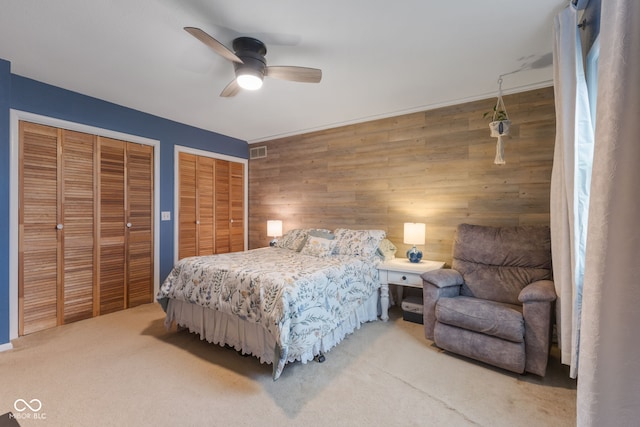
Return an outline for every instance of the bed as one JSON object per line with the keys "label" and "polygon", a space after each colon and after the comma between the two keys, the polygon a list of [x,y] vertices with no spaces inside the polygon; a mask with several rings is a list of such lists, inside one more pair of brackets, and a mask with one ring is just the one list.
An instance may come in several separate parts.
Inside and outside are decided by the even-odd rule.
{"label": "bed", "polygon": [[273,380],[278,379],[287,363],[295,361],[307,362],[329,350],[365,322],[377,320],[379,305],[379,285],[377,265],[383,257],[380,251],[381,242],[386,241],[384,231],[338,229],[333,232],[320,229],[298,229],[288,231],[275,246],[234,253],[185,258],[178,262],[160,288],[157,298],[166,313],[165,324],[168,328],[174,323],[180,327],[187,328],[209,342],[232,347],[243,354],[252,354],[262,362],[273,364]]}

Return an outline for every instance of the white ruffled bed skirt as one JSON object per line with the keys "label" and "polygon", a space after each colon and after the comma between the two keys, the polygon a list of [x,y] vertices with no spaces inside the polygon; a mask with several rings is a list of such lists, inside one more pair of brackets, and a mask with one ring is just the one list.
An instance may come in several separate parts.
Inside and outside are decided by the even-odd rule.
{"label": "white ruffled bed skirt", "polygon": [[[261,363],[274,364],[275,338],[262,325],[242,320],[237,317],[179,300],[169,300],[166,312],[165,325],[169,329],[174,321],[178,326],[188,328],[189,332],[197,333],[203,340],[223,346],[227,344],[243,354],[250,354],[258,358]],[[365,303],[357,307],[346,320],[320,339],[310,348],[301,354],[289,354],[286,363],[300,360],[303,364],[312,360],[321,352],[327,352],[343,340],[345,336],[360,328],[361,323],[377,320],[378,316],[378,292],[374,292]]]}

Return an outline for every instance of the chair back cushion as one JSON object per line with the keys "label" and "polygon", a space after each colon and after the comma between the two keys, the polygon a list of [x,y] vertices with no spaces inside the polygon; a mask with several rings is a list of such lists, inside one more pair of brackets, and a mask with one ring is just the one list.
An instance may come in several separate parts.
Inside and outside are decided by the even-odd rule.
{"label": "chair back cushion", "polygon": [[461,290],[462,295],[511,304],[521,305],[517,298],[523,288],[534,281],[551,279],[551,253],[550,230],[548,226],[530,226],[496,227],[462,224],[457,227],[454,239],[452,268],[460,272],[465,280]]}

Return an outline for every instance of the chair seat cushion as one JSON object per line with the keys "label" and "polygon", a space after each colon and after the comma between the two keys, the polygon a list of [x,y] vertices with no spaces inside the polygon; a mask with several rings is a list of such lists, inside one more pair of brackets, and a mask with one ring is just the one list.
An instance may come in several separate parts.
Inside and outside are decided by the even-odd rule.
{"label": "chair seat cushion", "polygon": [[518,343],[524,342],[524,322],[521,307],[477,298],[462,296],[451,298],[440,298],[436,304],[435,315],[438,322],[481,333]]}

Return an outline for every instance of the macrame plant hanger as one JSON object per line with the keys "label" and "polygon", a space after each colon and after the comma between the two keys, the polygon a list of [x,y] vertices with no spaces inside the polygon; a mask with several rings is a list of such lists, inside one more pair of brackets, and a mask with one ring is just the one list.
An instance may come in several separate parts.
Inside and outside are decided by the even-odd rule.
{"label": "macrame plant hanger", "polygon": [[504,142],[503,137],[508,136],[511,122],[509,119],[502,96],[502,76],[500,76],[498,80],[499,89],[497,102],[493,112],[492,122],[490,123],[491,137],[497,137],[496,154],[494,162],[496,164],[501,165],[506,163],[504,159]]}

